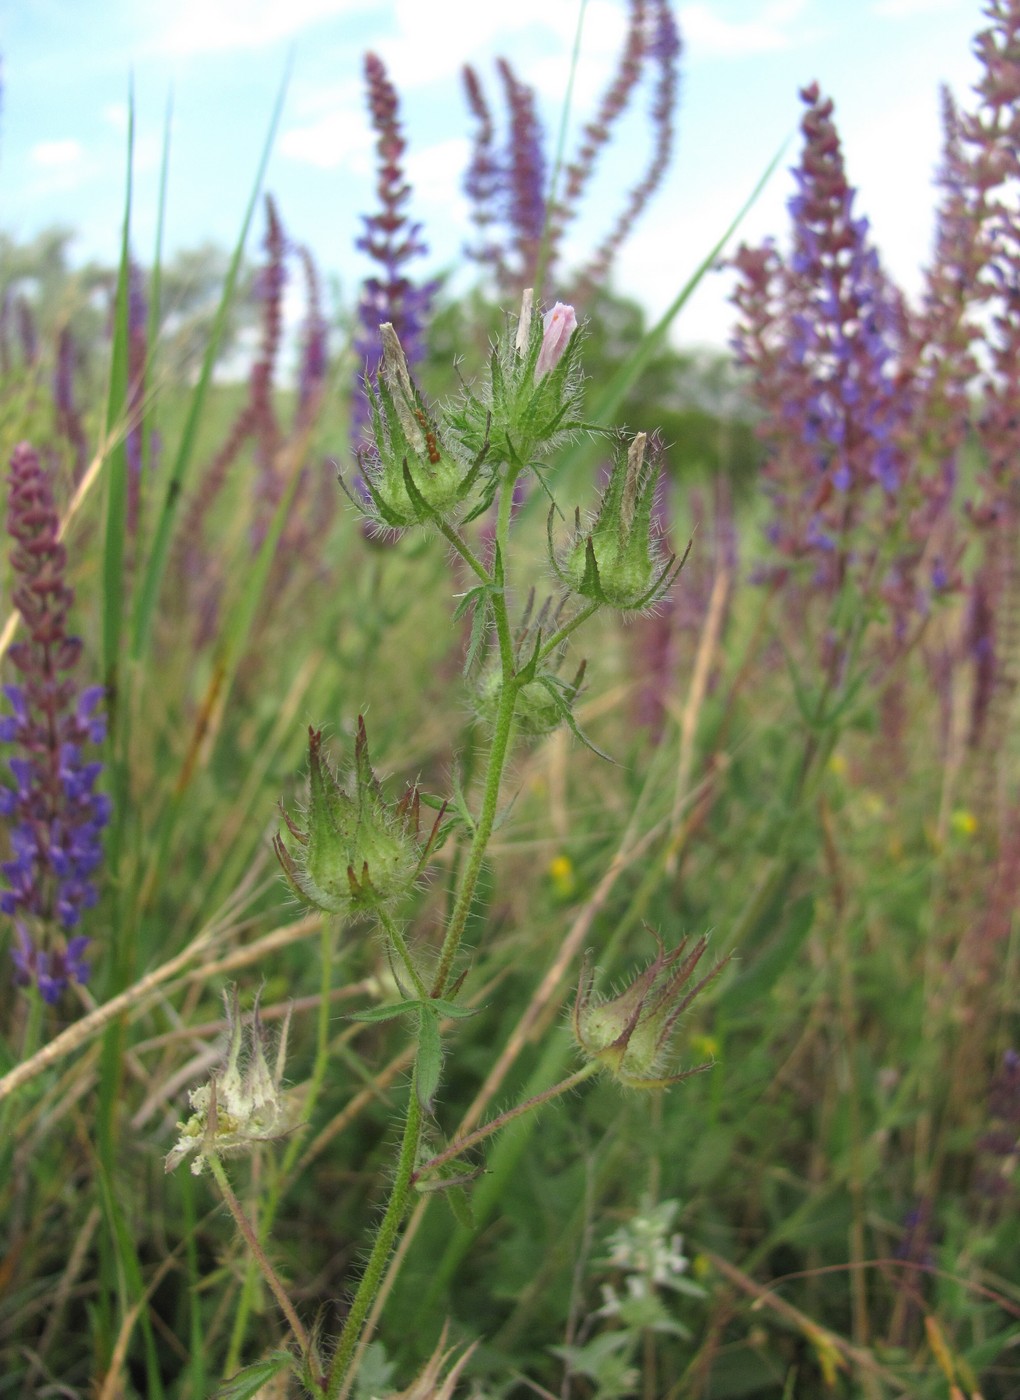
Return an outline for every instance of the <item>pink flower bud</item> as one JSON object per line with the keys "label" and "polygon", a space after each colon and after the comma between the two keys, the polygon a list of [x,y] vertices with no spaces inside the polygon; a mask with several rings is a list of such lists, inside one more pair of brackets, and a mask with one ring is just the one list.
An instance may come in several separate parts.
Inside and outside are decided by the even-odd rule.
{"label": "pink flower bud", "polygon": [[534,377],[536,384],[556,367],[563,355],[577,325],[577,320],[574,308],[570,305],[558,302],[543,317],[543,341],[536,364]]}

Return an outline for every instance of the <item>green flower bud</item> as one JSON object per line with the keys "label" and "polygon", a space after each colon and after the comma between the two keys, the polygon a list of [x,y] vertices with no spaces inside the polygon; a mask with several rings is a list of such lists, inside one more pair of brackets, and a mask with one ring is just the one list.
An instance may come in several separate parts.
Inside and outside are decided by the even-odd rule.
{"label": "green flower bud", "polygon": [[375,452],[359,459],[369,502],[355,501],[377,524],[396,529],[454,518],[471,496],[487,451],[483,443],[473,462],[464,460],[461,450],[448,442],[410,375],[406,358],[392,324],[380,325],[383,354],[377,385],[365,380],[371,411]]}
{"label": "green flower bud", "polygon": [[321,754],[321,731],[309,730],[310,795],[306,814],[307,832],[298,828],[284,811],[286,826],[297,847],[292,853],[279,832],[273,846],[292,891],[305,903],[324,912],[350,917],[384,907],[407,894],[416,882],[437,842],[442,811],[424,843],[419,840],[420,800],[416,789],[411,790],[394,806],[387,804],[370,764],[364,719],[359,716],[351,794],[342,786]]}
{"label": "green flower bud", "polygon": [[728,959],[717,965],[689,990],[684,990],[707,946],[706,938],[699,939],[688,954],[686,939],[668,955],[657,933],[657,957],[624,992],[612,999],[593,1000],[594,969],[586,956],[572,1015],[572,1026],[575,1039],[585,1057],[598,1062],[627,1087],[645,1089],[666,1087],[711,1067],[707,1063],[673,1075],[661,1075],[661,1067],[678,1020],[699,992],[719,973]]}
{"label": "green flower bud", "polygon": [[[525,738],[540,738],[552,732],[568,719],[570,709],[582,685],[587,663],[582,662],[572,680],[566,682],[558,673],[566,654],[561,650],[548,657],[540,667],[536,661],[543,633],[556,630],[563,604],[554,613],[548,598],[535,618],[530,617],[535,599],[531,592],[522,621],[514,639],[514,650],[518,690],[514,713],[514,729]],[[498,658],[494,658],[482,672],[476,688],[476,706],[479,716],[491,727],[495,722],[503,689],[503,677]]]}
{"label": "green flower bud", "polygon": [[488,464],[494,468],[504,468],[514,475],[539,463],[585,424],[581,419],[583,400],[579,359],[581,337],[573,308],[559,302],[542,318],[533,314],[533,290],[528,289],[523,293],[522,308],[516,327],[510,325],[493,348],[486,377],[477,394],[467,390],[463,403],[448,415],[467,451],[477,453],[484,447]]}
{"label": "green flower bud", "polygon": [[188,1095],[194,1111],[186,1122],[178,1123],[179,1139],[165,1160],[165,1171],[171,1172],[188,1156],[194,1154],[191,1170],[196,1176],[204,1170],[208,1157],[234,1155],[285,1135],[294,1126],[296,1102],[281,1090],[290,1018],[289,1012],[285,1020],[272,1071],[267,1059],[267,1037],[261,1022],[258,996],[255,1001],[249,1033],[245,1037],[236,987],[224,996],[229,1039],[224,1069]]}
{"label": "green flower bud", "polygon": [[616,462],[590,528],[582,529],[578,512],[574,542],[558,561],[552,542],[552,511],[549,520],[549,544],[552,567],[563,584],[582,597],[623,611],[642,610],[663,597],[683,567],[687,554],[674,569],[676,556],[665,558],[652,533],[652,513],[659,472],[656,454],[646,456],[647,438],[642,432],[633,439],[626,456]]}

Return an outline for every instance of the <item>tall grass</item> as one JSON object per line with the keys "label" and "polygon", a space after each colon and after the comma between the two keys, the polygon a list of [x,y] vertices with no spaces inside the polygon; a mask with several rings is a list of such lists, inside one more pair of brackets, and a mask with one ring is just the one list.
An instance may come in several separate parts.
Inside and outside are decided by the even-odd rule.
{"label": "tall grass", "polygon": [[[681,362],[665,349],[670,324],[733,233],[714,247],[660,324],[621,344],[619,301],[589,289],[587,342],[563,303],[544,324],[526,278],[568,296],[554,252],[569,211],[541,184],[547,225],[530,243],[521,187],[490,269],[502,293],[434,312],[431,351],[409,367],[387,319],[376,364],[341,348],[323,365],[314,275],[299,384],[274,380],[286,241],[273,204],[258,303],[264,338],[246,389],[216,384],[217,342],[238,291],[265,160],[256,174],[204,361],[192,377],[164,361],[157,250],[147,318],[132,317],[129,192],[110,342],[107,398],[83,413],[97,452],[82,476],[68,424],[51,402],[49,348],[5,340],[0,400],[5,460],[29,437],[55,504],[42,526],[82,644],[73,673],[105,687],[102,786],[113,805],[94,905],[69,922],[54,903],[61,867],[53,811],[68,787],[32,788],[24,763],[85,763],[98,729],[68,758],[55,721],[72,703],[52,678],[52,604],[25,604],[26,564],[13,550],[3,644],[11,674],[53,722],[32,747],[8,688],[5,912],[14,958],[0,982],[0,1395],[636,1397],[1008,1397],[1020,1394],[1018,962],[1017,525],[1016,94],[1020,93],[1020,6],[995,0],[978,46],[986,75],[969,110],[949,102],[937,246],[922,305],[908,307],[883,272],[844,169],[832,104],[807,88],[789,241],[735,253],[743,413],[719,415],[717,472],[694,482],[675,470],[686,448],[619,429],[653,379],[671,416]],[[627,52],[602,116],[626,100],[638,55],[662,93],[676,62],[661,5],[633,0]],[[474,198],[488,198],[484,95],[475,75]],[[536,139],[525,85],[508,76],[510,142]],[[762,439],[751,490],[735,453],[748,417]],[[140,429],[143,467],[135,478],[126,441]],[[580,190],[588,157],[560,164]]]}

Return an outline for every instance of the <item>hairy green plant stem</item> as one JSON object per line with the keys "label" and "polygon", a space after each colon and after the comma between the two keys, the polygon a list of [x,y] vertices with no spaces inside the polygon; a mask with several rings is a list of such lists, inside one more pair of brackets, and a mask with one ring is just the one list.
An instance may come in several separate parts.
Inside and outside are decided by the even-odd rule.
{"label": "hairy green plant stem", "polygon": [[457,531],[445,521],[440,521],[438,527],[443,536],[478,577],[486,584],[491,584],[492,580],[487,570]]}
{"label": "hairy green plant stem", "polygon": [[[303,1113],[305,1123],[310,1121],[329,1066],[330,1001],[337,920],[324,917],[322,921],[320,944],[320,993],[316,1037],[316,1054],[304,1098]],[[244,1278],[232,1328],[224,1375],[229,1377],[238,1369],[251,1311],[255,1301],[256,1263],[251,1257]],[[273,1226],[279,1205],[305,1136],[299,1131],[291,1136],[283,1159],[270,1187],[259,1219],[258,1236],[264,1242]]]}
{"label": "hairy green plant stem", "polygon": [[[505,587],[493,593],[492,600],[503,682],[486,772],[482,801],[460,887],[451,913],[430,995],[439,998],[446,989],[466,924],[488,842],[495,822],[499,793],[512,735],[514,710],[520,686],[517,680]],[[354,1356],[364,1323],[375,1300],[413,1189],[415,1167],[421,1143],[422,1111],[418,1100],[415,1069],[412,1074],[407,1115],[394,1182],[387,1207],[330,1366],[325,1387],[326,1400],[337,1400]],[[517,473],[509,470],[500,490],[495,550],[505,567],[514,485]],[[381,914],[380,919],[421,992],[425,993],[404,941],[393,923]],[[447,537],[478,575],[491,583],[488,572],[452,531]]]}
{"label": "hairy green plant stem", "polygon": [[[503,590],[493,593],[492,601],[502,670],[502,686],[485,779],[482,804],[461,883],[444,939],[431,991],[431,997],[440,997],[446,989],[467,921],[484,857],[496,818],[500,787],[512,736],[513,718],[519,687],[516,679],[513,646],[506,600],[505,575]],[[502,485],[499,501],[495,549],[505,568],[514,485],[517,473],[509,471]]]}
{"label": "hairy green plant stem", "polygon": [[598,1061],[590,1061],[580,1069],[565,1079],[504,1112],[464,1137],[455,1141],[443,1151],[430,1159],[412,1174],[415,1183],[430,1172],[452,1161],[516,1119],[561,1095],[570,1091],[598,1073],[601,1067]]}
{"label": "hairy green plant stem", "polygon": [[246,1216],[230,1185],[223,1167],[217,1156],[211,1153],[208,1158],[210,1169],[226,1204],[248,1246],[252,1256],[273,1293],[306,1359],[310,1359],[310,1341],[278,1276],[273,1269],[253,1226]]}
{"label": "hairy green plant stem", "polygon": [[369,1310],[376,1296],[413,1188],[413,1172],[419,1149],[422,1125],[422,1113],[417,1091],[417,1069],[412,1071],[408,1108],[395,1177],[388,1204],[373,1245],[371,1254],[340,1336],[340,1340],[330,1363],[324,1390],[326,1400],[337,1400]]}
{"label": "hairy green plant stem", "polygon": [[538,661],[543,660],[554,651],[576,630],[598,611],[601,606],[600,602],[590,602],[573,617],[553,634],[542,646],[538,654]]}

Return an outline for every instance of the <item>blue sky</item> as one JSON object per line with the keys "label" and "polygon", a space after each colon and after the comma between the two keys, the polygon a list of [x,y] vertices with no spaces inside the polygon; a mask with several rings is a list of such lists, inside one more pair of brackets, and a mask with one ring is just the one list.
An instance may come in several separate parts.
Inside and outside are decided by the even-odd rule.
{"label": "blue sky", "polygon": [[[372,209],[373,153],[359,71],[365,48],[379,52],[401,94],[414,191],[413,214],[424,223],[431,253],[423,269],[455,265],[468,228],[460,181],[469,151],[469,126],[458,75],[469,61],[492,83],[494,58],[502,53],[537,90],[550,140],[558,125],[578,14],[578,0],[290,0],[0,0],[3,104],[0,114],[0,228],[24,238],[55,222],[77,228],[76,256],[115,259],[123,199],[127,92],[133,77],[137,116],[134,244],[142,260],[152,252],[165,109],[172,90],[174,107],[166,237],[170,250],[212,238],[229,247],[236,238],[277,90],[291,55],[285,112],[267,178],[290,236],[311,246],[323,272],[349,297],[369,268],[353,247],[361,212]],[[834,100],[849,170],[887,266],[909,293],[916,291],[932,232],[932,174],[939,155],[939,83],[966,99],[977,72],[969,41],[983,23],[980,0],[693,0],[676,6],[685,44],[677,153],[667,181],[617,265],[616,284],[657,312],[666,306],[728,222],[799,119],[798,88],[815,79]],[[593,246],[645,158],[647,133],[639,114],[628,119],[567,246],[579,257]],[[573,124],[587,118],[610,73],[624,30],[624,0],[587,0]],[[685,344],[725,344],[730,324],[726,278],[713,276],[687,308],[675,334]],[[784,231],[796,140],[741,233],[750,240]]]}

